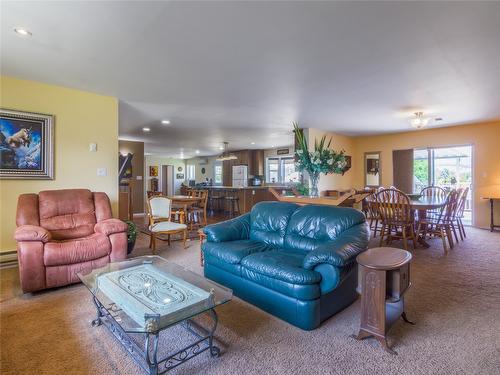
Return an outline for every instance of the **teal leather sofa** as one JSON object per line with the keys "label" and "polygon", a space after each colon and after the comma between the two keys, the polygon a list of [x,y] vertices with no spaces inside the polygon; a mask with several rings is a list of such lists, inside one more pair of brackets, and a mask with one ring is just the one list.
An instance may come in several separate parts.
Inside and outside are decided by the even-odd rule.
{"label": "teal leather sofa", "polygon": [[351,208],[314,205],[300,206],[292,203],[276,202],[262,202],[255,205],[250,212],[234,219],[205,227],[206,241],[202,246],[204,258],[204,273],[206,277],[232,289],[237,296],[286,321],[305,330],[317,328],[322,322],[346,307],[356,299],[357,269],[356,256],[366,250],[369,238],[369,232],[363,213]]}

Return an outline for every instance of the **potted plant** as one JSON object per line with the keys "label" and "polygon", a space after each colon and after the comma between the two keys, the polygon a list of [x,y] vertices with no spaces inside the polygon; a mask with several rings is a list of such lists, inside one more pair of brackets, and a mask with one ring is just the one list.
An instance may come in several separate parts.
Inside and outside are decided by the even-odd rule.
{"label": "potted plant", "polygon": [[130,254],[133,250],[135,245],[137,234],[137,229],[136,224],[131,221],[126,221],[124,222],[128,225],[127,236],[127,254]]}
{"label": "potted plant", "polygon": [[294,151],[297,159],[296,165],[299,171],[306,171],[310,179],[310,188],[309,193],[311,197],[319,197],[318,184],[321,173],[326,175],[331,173],[342,174],[347,163],[344,149],[338,153],[330,148],[332,141],[331,137],[327,144],[325,135],[321,138],[319,142],[315,139],[314,146],[314,151],[309,151],[307,141],[302,131],[299,127],[297,122],[293,122],[297,150]]}

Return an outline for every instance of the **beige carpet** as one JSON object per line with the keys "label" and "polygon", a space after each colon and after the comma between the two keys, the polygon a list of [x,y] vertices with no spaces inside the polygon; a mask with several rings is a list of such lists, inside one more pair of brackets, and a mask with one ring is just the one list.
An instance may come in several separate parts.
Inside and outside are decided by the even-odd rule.
{"label": "beige carpet", "polygon": [[[180,374],[500,374],[500,234],[468,228],[468,238],[454,249],[447,258],[443,256],[439,240],[432,240],[433,248],[414,251],[413,286],[407,295],[407,313],[418,325],[412,326],[400,322],[392,329],[390,337],[400,355],[392,356],[383,351],[373,339],[357,342],[348,336],[357,332],[359,317],[359,301],[327,321],[318,329],[308,333],[296,328],[236,298],[231,302],[218,308],[220,323],[217,335],[224,355],[214,360],[206,353],[171,372]],[[82,284],[32,295],[20,295],[16,269],[1,270],[1,374],[141,374],[140,370],[108,331],[103,327],[91,328],[89,324],[96,314],[88,292]],[[199,242],[194,240],[188,250],[181,249],[177,242],[171,249],[163,247],[162,255],[199,273]],[[175,329],[162,340],[164,346],[181,341],[185,336],[180,329]],[[141,254],[146,250],[139,248],[132,255]]]}

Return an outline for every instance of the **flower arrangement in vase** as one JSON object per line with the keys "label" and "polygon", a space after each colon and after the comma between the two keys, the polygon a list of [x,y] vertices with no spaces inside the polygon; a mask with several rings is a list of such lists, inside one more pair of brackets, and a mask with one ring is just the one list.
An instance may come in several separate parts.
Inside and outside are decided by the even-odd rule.
{"label": "flower arrangement in vase", "polygon": [[305,137],[297,122],[293,123],[296,145],[295,155],[297,159],[296,166],[299,171],[306,171],[310,179],[310,188],[309,192],[311,197],[319,197],[318,185],[319,179],[321,174],[342,174],[347,163],[344,149],[339,152],[337,152],[330,148],[332,141],[332,137],[327,143],[325,134],[319,141],[315,138],[314,147],[314,151],[310,151]]}

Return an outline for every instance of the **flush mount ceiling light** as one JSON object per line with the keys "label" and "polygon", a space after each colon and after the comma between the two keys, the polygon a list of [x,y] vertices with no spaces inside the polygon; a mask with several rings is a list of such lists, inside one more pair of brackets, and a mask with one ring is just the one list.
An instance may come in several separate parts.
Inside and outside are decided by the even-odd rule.
{"label": "flush mount ceiling light", "polygon": [[144,127],[142,128],[143,132],[150,132],[151,129],[148,127]]}
{"label": "flush mount ceiling light", "polygon": [[218,156],[216,160],[218,161],[235,160],[238,158],[233,154],[232,154],[228,151],[228,147],[229,143],[228,142],[224,142],[223,150],[224,150],[222,154]]}
{"label": "flush mount ceiling light", "polygon": [[14,28],[14,31],[18,34],[22,36],[32,36],[32,33],[28,30],[24,28],[20,27],[16,28]]}
{"label": "flush mount ceiling light", "polygon": [[162,119],[161,124],[165,125],[169,125],[170,124],[170,120],[165,120],[167,119],[163,120]]}
{"label": "flush mount ceiling light", "polygon": [[196,150],[195,153],[198,154],[201,152],[198,150]]}
{"label": "flush mount ceiling light", "polygon": [[423,112],[415,112],[415,117],[410,120],[411,125],[415,128],[418,129],[420,129],[426,127],[428,124],[430,119],[425,117],[424,116]]}

